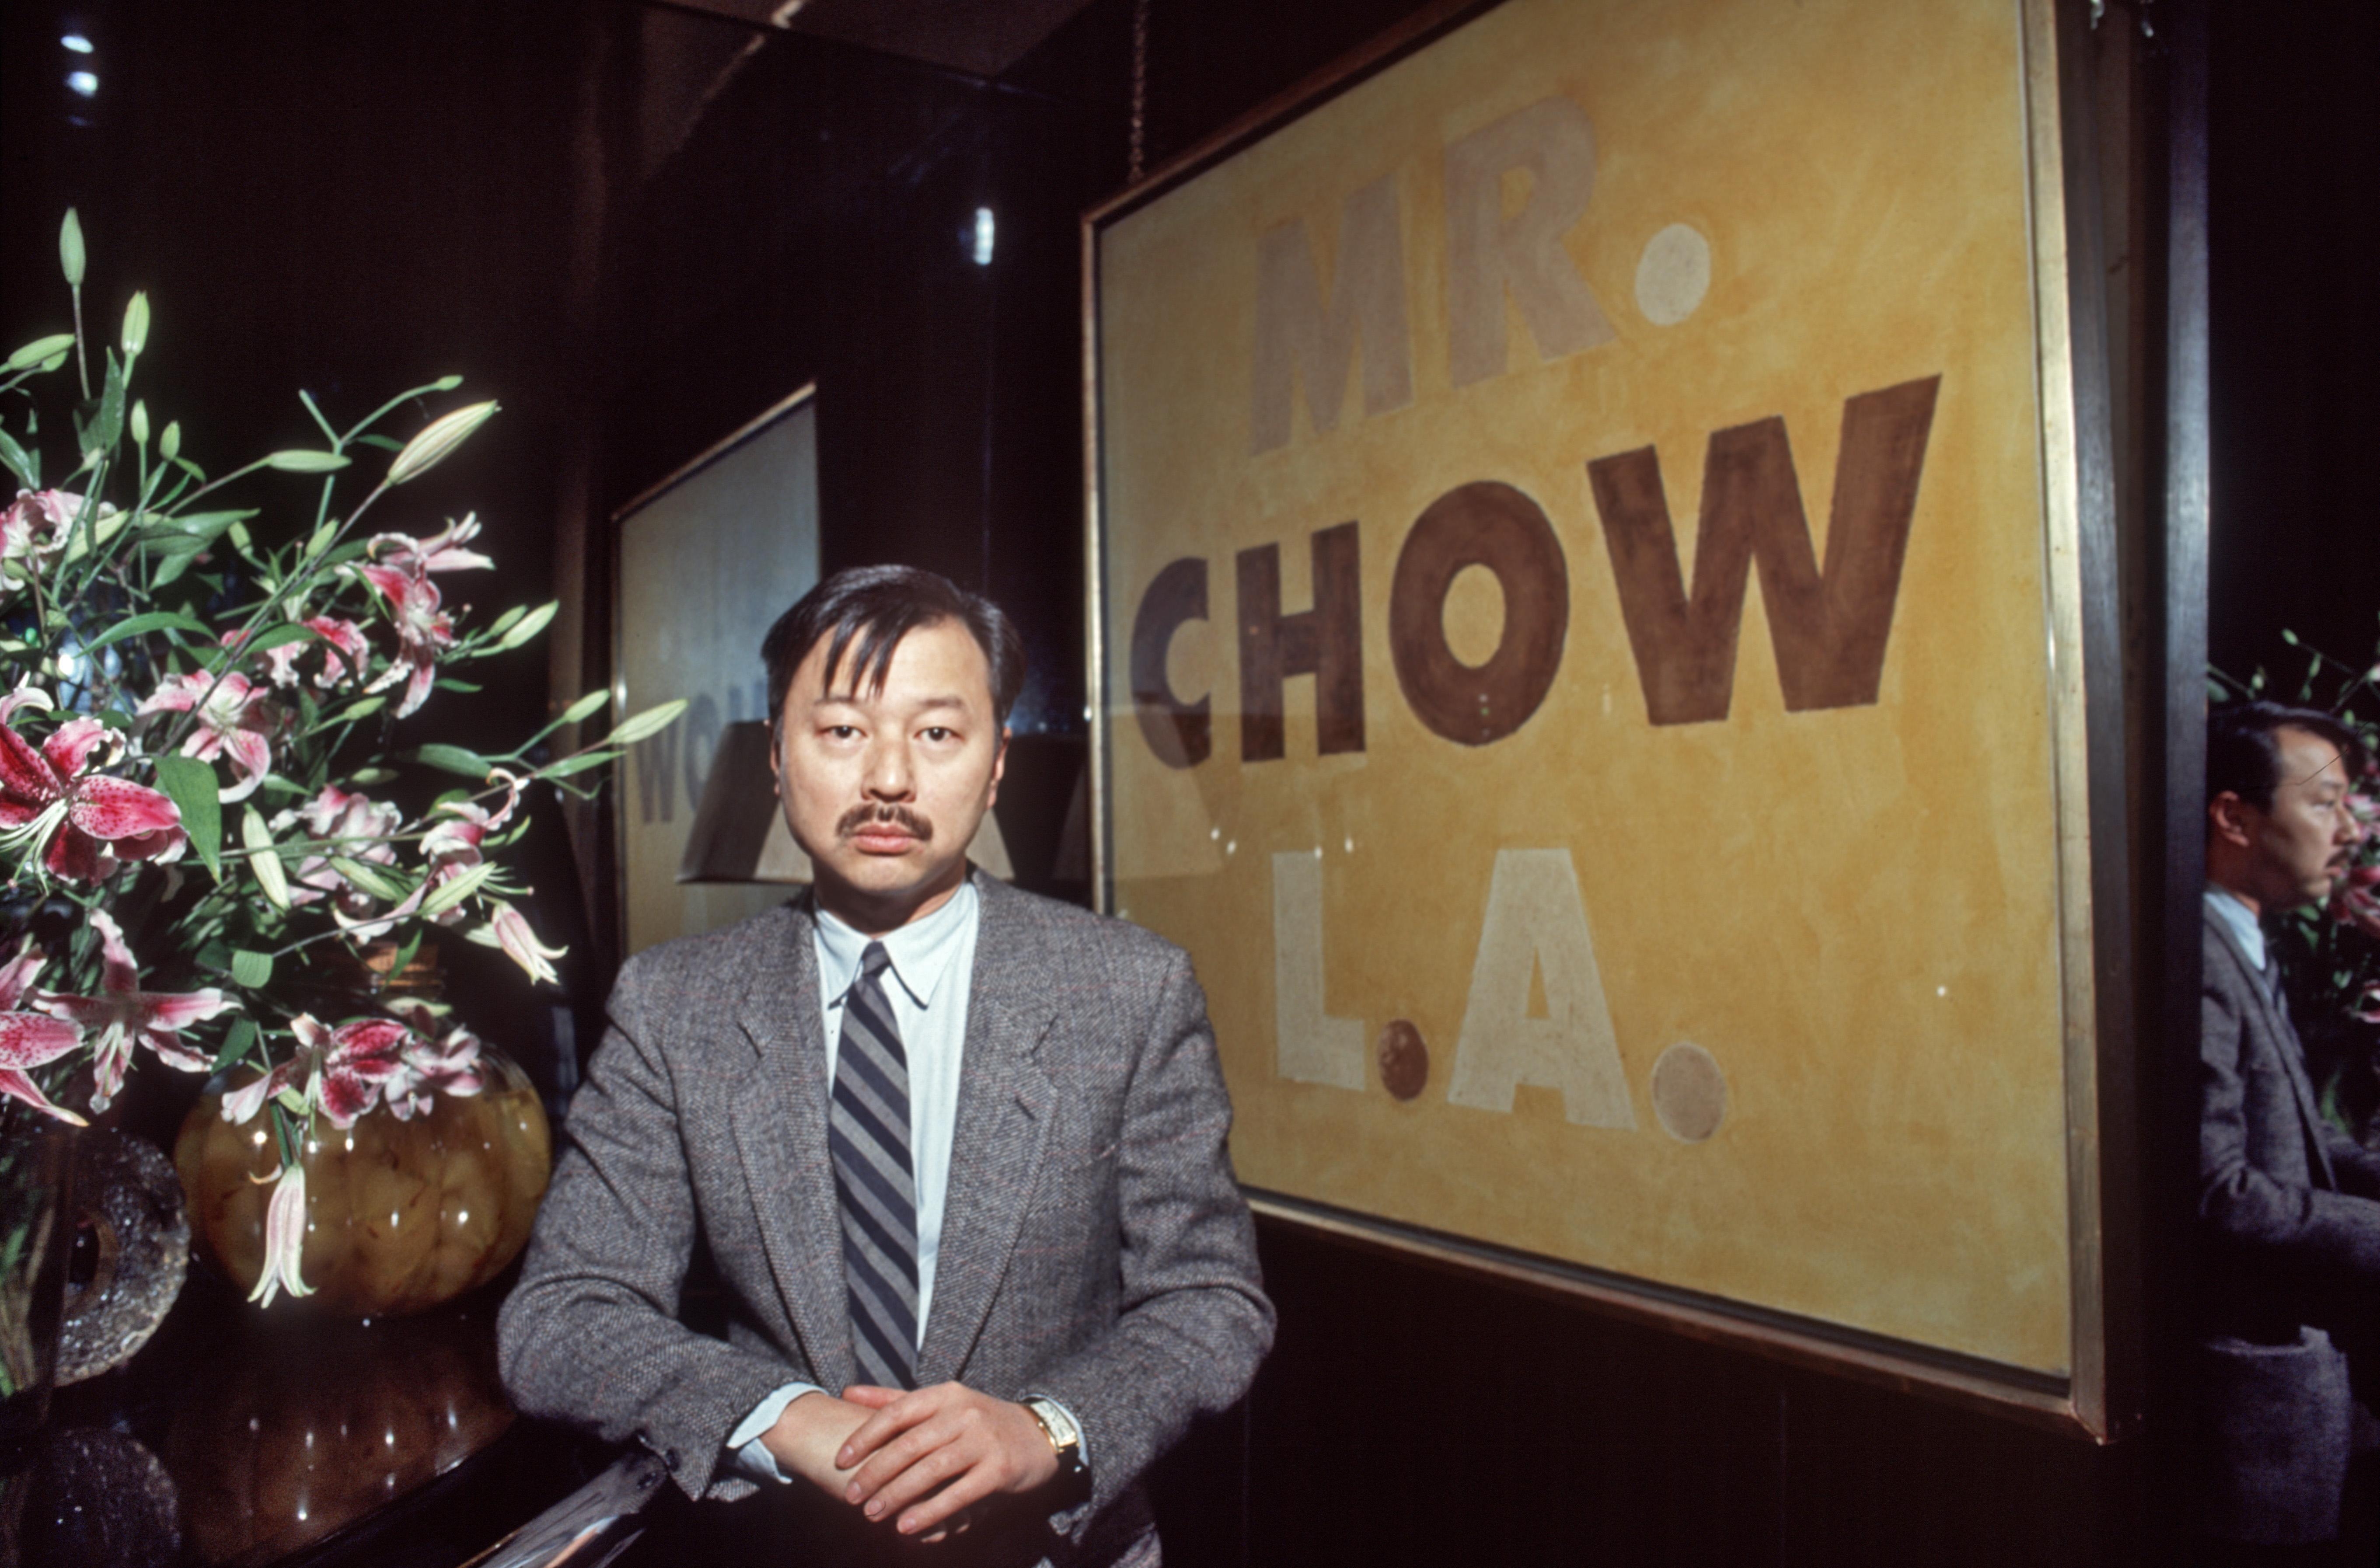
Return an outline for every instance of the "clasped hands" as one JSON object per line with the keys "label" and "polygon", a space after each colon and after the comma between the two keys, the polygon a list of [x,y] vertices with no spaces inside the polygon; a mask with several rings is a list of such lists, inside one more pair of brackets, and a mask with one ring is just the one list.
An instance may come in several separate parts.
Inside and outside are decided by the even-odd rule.
{"label": "clasped hands", "polygon": [[935,1541],[966,1527],[963,1511],[991,1495],[1025,1493],[1049,1482],[1057,1473],[1057,1459],[1039,1423],[1024,1407],[951,1382],[909,1392],[868,1385],[846,1387],[841,1399],[815,1391],[792,1401],[762,1440],[784,1472],[800,1477],[880,1523],[890,1520],[900,1535]]}

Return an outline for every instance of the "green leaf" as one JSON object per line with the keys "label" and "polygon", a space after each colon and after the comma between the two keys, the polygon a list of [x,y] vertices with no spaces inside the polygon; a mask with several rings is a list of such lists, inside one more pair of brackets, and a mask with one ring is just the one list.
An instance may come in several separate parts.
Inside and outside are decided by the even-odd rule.
{"label": "green leaf", "polygon": [[121,437],[126,408],[126,386],[124,370],[111,348],[106,355],[106,373],[96,412],[91,421],[83,428],[80,447],[86,456],[112,451]]}
{"label": "green leaf", "polygon": [[79,289],[84,278],[86,268],[86,254],[84,239],[76,209],[68,207],[62,224],[59,239],[59,251],[63,273],[71,289]]}
{"label": "green leaf", "polygon": [[231,524],[257,516],[257,508],[167,515],[155,514],[143,531],[144,539],[160,541],[188,539],[202,544],[220,537]]}
{"label": "green leaf", "polygon": [[462,903],[501,869],[496,862],[487,861],[475,866],[440,887],[425,900],[418,912],[422,918],[431,918]]}
{"label": "green leaf", "polygon": [[249,851],[249,865],[266,898],[277,908],[285,910],[291,906],[285,871],[279,859],[269,827],[254,807],[249,805],[243,810],[241,827],[243,844]]}
{"label": "green leaf", "polygon": [[434,681],[435,689],[444,690],[468,694],[485,689],[479,684],[450,676],[441,676]]}
{"label": "green leaf", "polygon": [[400,902],[411,892],[405,884],[382,869],[347,857],[334,855],[329,858],[331,866],[353,884],[374,897],[393,904]]}
{"label": "green leaf", "polygon": [[72,334],[56,334],[39,338],[21,346],[9,356],[0,371],[15,371],[43,363],[59,356],[72,347],[75,340]]}
{"label": "green leaf", "polygon": [[254,990],[261,989],[270,982],[273,970],[273,960],[268,954],[241,949],[232,952],[230,968],[234,980],[244,988]]}
{"label": "green leaf", "polygon": [[317,403],[307,390],[302,388],[298,392],[301,402],[334,448],[340,444],[336,432],[322,413]]}
{"label": "green leaf", "polygon": [[18,479],[22,488],[37,490],[40,486],[38,459],[4,431],[0,431],[0,459]]}
{"label": "green leaf", "polygon": [[195,759],[170,755],[152,758],[159,787],[175,802],[192,849],[212,874],[221,881],[220,857],[222,824],[219,784],[212,765]]}
{"label": "green leaf", "polygon": [[324,640],[311,628],[298,623],[281,623],[256,634],[241,646],[241,653],[253,655],[293,643],[310,640]]}
{"label": "green leaf", "polygon": [[202,637],[212,637],[212,629],[207,624],[181,612],[160,611],[146,613],[129,617],[85,644],[86,654],[128,638],[145,635],[151,632],[170,629],[183,630]]}
{"label": "green leaf", "polygon": [[245,1057],[252,1047],[260,1031],[252,1018],[242,1016],[234,1022],[228,1033],[225,1043],[212,1064],[212,1072],[221,1073]]}
{"label": "green leaf", "polygon": [[420,746],[402,759],[481,781],[485,780],[493,765],[489,760],[476,752],[461,747],[437,743]]}
{"label": "green leaf", "polygon": [[558,601],[551,602],[532,611],[499,638],[495,647],[501,650],[511,650],[521,646],[541,633],[553,619],[558,611]]}
{"label": "green leaf", "polygon": [[349,466],[350,459],[338,454],[305,449],[285,449],[270,455],[262,461],[265,467],[276,471],[300,473],[322,473],[334,471]]}
{"label": "green leaf", "polygon": [[633,716],[617,726],[603,741],[607,746],[625,747],[661,732],[675,722],[690,705],[689,699],[679,699],[648,709]]}
{"label": "green leaf", "polygon": [[539,771],[537,777],[548,779],[560,779],[606,764],[614,760],[618,753],[611,750],[601,750],[584,753],[568,758]]}
{"label": "green leaf", "polygon": [[357,436],[356,444],[365,444],[394,453],[402,450],[402,444],[393,438],[377,433],[369,433]]}

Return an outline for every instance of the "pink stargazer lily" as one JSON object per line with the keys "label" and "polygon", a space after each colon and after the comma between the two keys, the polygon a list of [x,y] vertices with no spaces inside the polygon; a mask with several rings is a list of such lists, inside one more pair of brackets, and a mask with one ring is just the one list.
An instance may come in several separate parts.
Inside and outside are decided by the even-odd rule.
{"label": "pink stargazer lily", "polygon": [[216,1015],[233,1004],[220,990],[210,988],[182,994],[140,991],[134,960],[114,919],[105,911],[92,911],[88,919],[103,939],[102,996],[91,997],[44,991],[37,994],[33,1004],[45,1012],[100,1035],[94,1049],[95,1090],[91,1100],[93,1111],[104,1111],[122,1086],[136,1043],[145,1044],[169,1064],[187,1072],[203,1072],[211,1065],[208,1058],[185,1047],[178,1037],[180,1029]]}
{"label": "pink stargazer lily", "polygon": [[[452,881],[485,861],[482,845],[487,834],[504,827],[517,808],[523,779],[502,768],[492,770],[490,779],[503,783],[508,790],[503,806],[492,812],[470,801],[448,801],[436,808],[439,818],[423,836],[422,846],[430,869],[423,887],[426,893]],[[438,924],[452,926],[466,917],[459,904],[432,918]]]}
{"label": "pink stargazer lily", "polygon": [[236,672],[217,676],[193,673],[169,677],[137,710],[136,717],[144,719],[164,711],[197,711],[198,723],[181,748],[183,755],[208,761],[227,754],[239,778],[220,795],[226,804],[245,799],[261,784],[272,766],[271,741],[285,727],[287,715],[267,692]]}
{"label": "pink stargazer lily", "polygon": [[[4,515],[0,513],[0,562],[16,566],[18,578],[30,578],[39,575],[67,545],[71,530],[87,505],[84,495],[53,490],[35,492],[20,490]],[[92,516],[94,522],[115,514],[116,507],[102,502]]]}
{"label": "pink stargazer lily", "polygon": [[34,1012],[17,1011],[18,1003],[46,959],[29,936],[21,944],[18,955],[0,969],[0,1095],[11,1096],[51,1116],[76,1125],[85,1124],[84,1118],[52,1102],[31,1079],[26,1069],[44,1065],[79,1046],[82,1031],[70,1021]]}
{"label": "pink stargazer lily", "polygon": [[281,1289],[298,1298],[314,1293],[303,1282],[300,1270],[304,1240],[308,1227],[306,1183],[303,1165],[293,1163],[285,1165],[277,1176],[274,1191],[268,1204],[265,1229],[265,1253],[261,1273],[247,1300],[261,1307],[269,1307]]}
{"label": "pink stargazer lily", "polygon": [[91,771],[93,752],[105,746],[112,760],[123,752],[123,735],[91,717],[77,718],[60,726],[37,750],[6,723],[17,708],[30,703],[48,708],[47,695],[28,687],[0,699],[0,831],[14,840],[48,844],[42,861],[52,873],[72,881],[99,881],[114,874],[123,857],[168,863],[178,858],[187,842],[177,807],[160,791]]}
{"label": "pink stargazer lily", "polygon": [[374,536],[369,546],[369,555],[397,570],[418,576],[434,572],[493,567],[493,561],[482,553],[459,548],[477,537],[482,529],[474,513],[425,541],[394,531]]}
{"label": "pink stargazer lily", "polygon": [[567,946],[549,947],[540,942],[523,913],[508,902],[495,901],[493,914],[488,924],[467,933],[467,940],[484,945],[499,947],[531,977],[532,980],[558,984],[558,976],[550,961],[567,954]]}
{"label": "pink stargazer lily", "polygon": [[357,1020],[332,1029],[303,1013],[291,1021],[299,1051],[264,1076],[225,1096],[221,1111],[225,1121],[243,1124],[280,1093],[305,1088],[310,1109],[318,1106],[338,1128],[348,1128],[379,1101],[383,1087],[405,1071],[404,1051],[419,1039],[405,1025],[387,1018]]}
{"label": "pink stargazer lily", "polygon": [[368,864],[393,865],[397,857],[395,845],[387,841],[402,825],[402,812],[395,804],[376,803],[361,793],[349,793],[331,784],[305,806],[274,817],[273,826],[276,833],[301,820],[314,839],[327,841],[327,853],[307,856],[296,867],[291,902],[301,906],[333,894],[346,913],[359,917],[370,914],[373,896],[354,885],[330,862],[333,855]]}
{"label": "pink stargazer lily", "polygon": [[437,1091],[462,1098],[478,1094],[485,1085],[478,1064],[483,1043],[464,1026],[443,1027],[449,1022],[427,1004],[416,1003],[396,1010],[416,1037],[404,1050],[401,1071],[385,1085],[382,1095],[389,1110],[401,1121],[428,1111]]}
{"label": "pink stargazer lily", "polygon": [[[273,687],[291,688],[298,682],[298,662],[319,646],[323,653],[322,667],[312,678],[316,687],[329,690],[346,679],[361,680],[368,669],[369,646],[359,627],[345,618],[325,615],[308,618],[300,623],[322,640],[283,643],[267,649],[260,655]],[[249,639],[248,635],[237,630],[224,634],[223,646],[237,647]]]}
{"label": "pink stargazer lily", "polygon": [[299,1015],[291,1025],[300,1045],[297,1053],[264,1075],[223,1098],[223,1119],[237,1124],[252,1118],[269,1100],[287,1092],[304,1091],[309,1111],[318,1106],[338,1128],[347,1128],[383,1099],[399,1121],[429,1108],[434,1091],[467,1097],[480,1091],[483,1082],[477,1064],[482,1044],[468,1030],[456,1026],[439,1033],[443,1020],[428,1007],[416,1003],[399,1019],[368,1017],[330,1028],[308,1015]]}
{"label": "pink stargazer lily", "polygon": [[433,685],[439,653],[455,644],[451,615],[443,611],[440,592],[424,573],[383,565],[366,565],[356,568],[386,601],[399,640],[399,656],[382,675],[365,689],[377,692],[404,680],[407,690],[396,710],[396,717],[407,716],[421,707]]}

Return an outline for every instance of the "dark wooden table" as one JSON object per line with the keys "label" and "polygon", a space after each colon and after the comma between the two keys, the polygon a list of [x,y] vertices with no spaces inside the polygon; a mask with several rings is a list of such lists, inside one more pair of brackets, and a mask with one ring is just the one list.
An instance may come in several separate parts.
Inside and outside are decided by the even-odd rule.
{"label": "dark wooden table", "polygon": [[373,1568],[460,1568],[604,1467],[615,1451],[558,1428],[517,1417],[505,1402],[496,1375],[492,1329],[510,1275],[445,1307],[418,1317],[358,1323],[330,1319],[286,1300],[261,1313],[198,1266],[157,1336],[121,1368],[57,1392],[27,1489],[21,1538],[30,1560],[57,1568],[102,1563],[127,1568],[317,1568],[370,1563]]}

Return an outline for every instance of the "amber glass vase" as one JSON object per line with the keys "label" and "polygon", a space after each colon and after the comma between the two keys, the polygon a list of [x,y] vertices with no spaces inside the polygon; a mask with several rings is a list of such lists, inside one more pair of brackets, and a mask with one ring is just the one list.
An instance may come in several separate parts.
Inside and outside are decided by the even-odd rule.
{"label": "amber glass vase", "polygon": [[[537,1091],[518,1065],[492,1048],[484,1046],[478,1064],[484,1086],[476,1095],[434,1094],[431,1109],[402,1122],[382,1104],[343,1131],[319,1116],[304,1153],[308,1221],[300,1270],[318,1308],[351,1317],[399,1316],[434,1307],[484,1283],[504,1269],[524,1247],[550,1174],[551,1134]],[[176,1150],[195,1242],[218,1268],[245,1289],[253,1286],[263,1266],[265,1211],[279,1159],[264,1117],[236,1125],[222,1120],[220,1095],[203,1095],[184,1122]]]}

